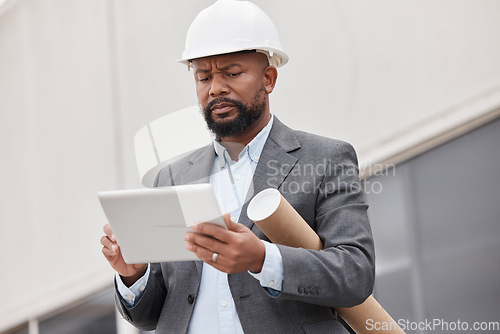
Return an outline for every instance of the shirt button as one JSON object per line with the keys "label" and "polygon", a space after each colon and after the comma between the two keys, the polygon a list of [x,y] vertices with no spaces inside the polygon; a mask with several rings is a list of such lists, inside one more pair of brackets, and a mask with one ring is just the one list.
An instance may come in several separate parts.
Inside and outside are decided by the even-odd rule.
{"label": "shirt button", "polygon": [[268,282],[268,286],[270,287],[274,287],[275,283],[272,279],[271,281]]}
{"label": "shirt button", "polygon": [[143,292],[145,290],[145,286],[140,286],[139,290],[141,291],[139,292]]}
{"label": "shirt button", "polygon": [[235,222],[236,222],[236,218],[233,216],[231,216],[231,220]]}
{"label": "shirt button", "polygon": [[258,161],[259,157],[257,154],[255,157],[254,155],[254,160]]}
{"label": "shirt button", "polygon": [[240,179],[240,175],[239,174],[235,174],[234,177],[237,181],[238,180]]}
{"label": "shirt button", "polygon": [[221,306],[224,307],[226,307],[228,304],[228,302],[224,300],[224,301],[221,302]]}
{"label": "shirt button", "polygon": [[129,299],[133,299],[135,297],[133,295],[129,294],[125,296]]}

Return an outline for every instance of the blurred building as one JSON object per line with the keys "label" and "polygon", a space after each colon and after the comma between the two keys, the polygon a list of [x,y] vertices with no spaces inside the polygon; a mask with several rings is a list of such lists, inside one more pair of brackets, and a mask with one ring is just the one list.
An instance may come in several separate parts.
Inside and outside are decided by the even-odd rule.
{"label": "blurred building", "polygon": [[[395,318],[415,323],[436,319],[451,322],[498,322],[500,291],[496,284],[500,279],[500,179],[497,174],[500,158],[500,2],[494,0],[474,2],[464,0],[448,1],[270,1],[255,1],[274,20],[291,61],[279,71],[278,85],[271,98],[271,111],[291,127],[351,142],[358,151],[376,246],[377,276],[374,295]],[[181,55],[186,30],[196,14],[213,0],[182,1],[54,0],[0,0],[0,251],[2,299],[0,306],[0,333],[137,333],[115,315],[112,293],[113,273],[101,253],[100,238],[106,221],[96,196],[98,191],[141,187],[133,152],[133,135],[147,122],[196,103],[192,73],[174,61]],[[434,331],[408,329],[407,333],[430,333]],[[499,327],[480,330],[485,333],[499,332]]]}

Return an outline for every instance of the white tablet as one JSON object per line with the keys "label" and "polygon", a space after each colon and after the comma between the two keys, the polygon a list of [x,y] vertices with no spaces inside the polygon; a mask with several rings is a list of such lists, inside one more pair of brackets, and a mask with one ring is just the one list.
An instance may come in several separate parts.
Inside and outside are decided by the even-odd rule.
{"label": "white tablet", "polygon": [[224,221],[219,205],[213,191],[211,184],[197,184],[169,187],[99,192],[98,197],[121,250],[124,260],[128,263],[143,263],[177,261],[199,260],[194,254],[186,249],[186,243],[184,235],[192,225],[202,222],[209,222],[227,228]]}

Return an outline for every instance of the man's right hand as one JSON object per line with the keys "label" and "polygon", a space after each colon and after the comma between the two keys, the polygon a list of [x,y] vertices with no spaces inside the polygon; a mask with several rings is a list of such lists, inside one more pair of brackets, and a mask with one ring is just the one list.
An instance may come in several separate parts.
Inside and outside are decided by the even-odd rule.
{"label": "man's right hand", "polygon": [[103,229],[105,235],[101,239],[101,244],[103,245],[102,252],[112,267],[122,278],[123,283],[128,287],[134,284],[138,279],[144,275],[147,269],[148,264],[127,264],[123,259],[120,248],[117,243],[111,228],[109,224],[106,224]]}

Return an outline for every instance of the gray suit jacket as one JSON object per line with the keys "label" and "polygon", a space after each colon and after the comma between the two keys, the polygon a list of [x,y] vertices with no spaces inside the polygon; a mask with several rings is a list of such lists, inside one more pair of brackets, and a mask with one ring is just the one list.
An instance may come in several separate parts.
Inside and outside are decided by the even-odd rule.
{"label": "gray suit jacket", "polygon": [[[250,191],[238,221],[250,228],[259,238],[267,240],[266,236],[247,218],[246,209],[250,198],[261,190],[271,187],[277,188],[324,241],[324,250],[317,251],[278,245],[283,259],[284,277],[281,296],[273,297],[247,272],[228,275],[229,285],[241,323],[245,333],[316,333],[340,333],[345,332],[330,307],[347,307],[361,304],[372,292],[374,281],[374,247],[363,194],[357,172],[357,159],[353,148],[347,143],[293,130],[287,127],[275,117],[273,125],[256,168],[253,180],[254,192]],[[156,328],[158,333],[186,333],[200,285],[202,261],[152,264],[147,286],[139,302],[132,308],[126,308],[117,295],[116,302],[123,317],[139,328],[149,330]],[[156,180],[156,186],[162,186],[208,182],[215,155],[213,145],[209,145],[161,170]]]}

